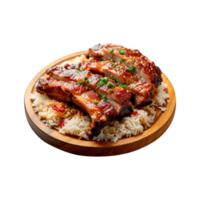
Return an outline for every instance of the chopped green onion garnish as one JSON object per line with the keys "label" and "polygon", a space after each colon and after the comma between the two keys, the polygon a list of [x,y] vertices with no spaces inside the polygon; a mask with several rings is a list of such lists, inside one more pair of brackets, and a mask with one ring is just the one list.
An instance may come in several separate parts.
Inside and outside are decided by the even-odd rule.
{"label": "chopped green onion garnish", "polygon": [[120,61],[120,65],[121,63],[122,62],[124,61],[124,58],[121,58]]}
{"label": "chopped green onion garnish", "polygon": [[88,90],[88,86],[86,86],[87,91]]}
{"label": "chopped green onion garnish", "polygon": [[101,99],[106,100],[106,97],[101,97]]}
{"label": "chopped green onion garnish", "polygon": [[89,83],[91,81],[87,80],[86,79],[86,83]]}
{"label": "chopped green onion garnish", "polygon": [[109,79],[109,77],[104,77],[103,80],[106,84],[107,83]]}
{"label": "chopped green onion garnish", "polygon": [[110,62],[115,62],[114,59],[111,59]]}
{"label": "chopped green onion garnish", "polygon": [[88,70],[91,72],[92,74],[92,70]]}
{"label": "chopped green onion garnish", "polygon": [[99,61],[103,61],[103,58],[100,58]]}
{"label": "chopped green onion garnish", "polygon": [[86,80],[89,78],[85,77],[83,78]]}
{"label": "chopped green onion garnish", "polygon": [[98,104],[98,102],[96,101],[92,102],[95,104]]}
{"label": "chopped green onion garnish", "polygon": [[123,49],[119,49],[119,53],[122,54],[124,54],[124,50]]}
{"label": "chopped green onion garnish", "polygon": [[132,63],[134,64],[134,61],[132,59],[131,62]]}
{"label": "chopped green onion garnish", "polygon": [[126,85],[121,86],[125,88],[128,89],[128,86]]}
{"label": "chopped green onion garnish", "polygon": [[104,82],[102,81],[100,81],[97,86],[97,88],[99,88],[104,85]]}
{"label": "chopped green onion garnish", "polygon": [[118,85],[127,89],[128,89],[128,87],[124,82],[123,84],[117,83]]}
{"label": "chopped green onion garnish", "polygon": [[117,66],[117,68],[120,68],[120,66]]}
{"label": "chopped green onion garnish", "polygon": [[128,61],[126,61],[125,64],[128,64]]}
{"label": "chopped green onion garnish", "polygon": [[80,71],[81,72],[85,70],[78,68],[76,69]]}
{"label": "chopped green onion garnish", "polygon": [[112,89],[108,90],[111,92],[114,92],[114,90]]}
{"label": "chopped green onion garnish", "polygon": [[128,71],[133,72],[133,69],[131,68],[127,68]]}
{"label": "chopped green onion garnish", "polygon": [[114,49],[112,49],[108,52],[113,53],[114,51]]}
{"label": "chopped green onion garnish", "polygon": [[133,72],[134,69],[135,71],[135,66],[130,67],[132,68],[127,68],[128,71]]}
{"label": "chopped green onion garnish", "polygon": [[109,87],[113,87],[116,86],[112,83],[108,83],[107,86]]}
{"label": "chopped green onion garnish", "polygon": [[115,82],[117,81],[113,78],[111,79]]}
{"label": "chopped green onion garnish", "polygon": [[100,78],[100,81],[102,81],[106,83],[107,83],[107,82],[109,79],[109,77],[103,77],[105,78]]}
{"label": "chopped green onion garnish", "polygon": [[82,81],[78,82],[75,84],[82,84],[84,82]]}
{"label": "chopped green onion garnish", "polygon": [[118,65],[114,64],[113,67],[116,67]]}

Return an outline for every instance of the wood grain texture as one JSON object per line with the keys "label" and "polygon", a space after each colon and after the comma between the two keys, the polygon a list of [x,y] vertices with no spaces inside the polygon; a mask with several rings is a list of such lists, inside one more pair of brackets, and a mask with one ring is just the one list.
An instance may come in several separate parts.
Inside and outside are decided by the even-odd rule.
{"label": "wood grain texture", "polygon": [[43,122],[39,120],[38,115],[34,111],[31,105],[30,94],[35,92],[35,84],[41,76],[45,76],[45,72],[47,68],[60,64],[66,60],[71,61],[77,56],[79,56],[83,54],[87,54],[87,51],[83,51],[81,52],[77,52],[61,58],[51,63],[41,70],[33,79],[30,83],[26,91],[24,105],[25,103],[25,110],[26,116],[30,126],[33,130],[42,140],[51,145],[67,152],[80,155],[95,156],[104,156],[117,155],[127,153],[141,148],[151,143],[160,137],[167,129],[171,123],[175,114],[176,102],[175,92],[172,85],[167,77],[163,73],[162,76],[164,81],[168,86],[169,97],[169,102],[166,107],[168,109],[163,113],[159,110],[156,115],[155,122],[152,126],[141,134],[129,138],[125,138],[120,140],[115,143],[107,141],[108,142],[101,142],[81,140],[70,136],[60,134],[57,130],[47,127]]}

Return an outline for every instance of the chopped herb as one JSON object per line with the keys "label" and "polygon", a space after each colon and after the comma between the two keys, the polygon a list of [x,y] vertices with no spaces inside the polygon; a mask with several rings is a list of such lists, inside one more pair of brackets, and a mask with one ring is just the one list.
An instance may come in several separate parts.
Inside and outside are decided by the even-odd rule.
{"label": "chopped herb", "polygon": [[83,78],[86,80],[89,78],[85,77]]}
{"label": "chopped herb", "polygon": [[84,82],[82,81],[78,82],[75,84],[82,84]]}
{"label": "chopped herb", "polygon": [[101,99],[106,100],[106,97],[101,97]]}
{"label": "chopped herb", "polygon": [[108,83],[107,86],[109,87],[113,87],[116,86],[112,83]]}
{"label": "chopped herb", "polygon": [[126,85],[123,85],[121,86],[125,88],[128,89],[128,86]]}
{"label": "chopped herb", "polygon": [[113,67],[116,67],[118,65],[114,64]]}
{"label": "chopped herb", "polygon": [[120,61],[120,65],[121,63],[122,62],[124,61],[124,58],[121,58]]}
{"label": "chopped herb", "polygon": [[100,58],[99,61],[103,61],[103,58]]}
{"label": "chopped herb", "polygon": [[116,67],[120,69],[120,66],[118,66]]}
{"label": "chopped herb", "polygon": [[96,101],[92,102],[95,104],[98,104],[98,102]]}
{"label": "chopped herb", "polygon": [[92,70],[88,70],[91,72],[92,74]]}
{"label": "chopped herb", "polygon": [[135,70],[135,66],[130,67],[132,68],[127,68],[128,71],[133,72]]}
{"label": "chopped herb", "polygon": [[102,81],[100,81],[97,86],[97,88],[99,88],[104,85],[104,82]]}
{"label": "chopped herb", "polygon": [[119,49],[119,53],[122,54],[124,54],[124,50],[123,49]]}
{"label": "chopped herb", "polygon": [[135,70],[137,68],[134,66],[132,66],[133,70]]}
{"label": "chopped herb", "polygon": [[88,86],[86,86],[87,91],[88,90]]}
{"label": "chopped herb", "polygon": [[128,71],[133,72],[132,68],[127,68]]}
{"label": "chopped herb", "polygon": [[115,82],[117,81],[113,78],[111,79]]}
{"label": "chopped herb", "polygon": [[114,90],[112,89],[108,90],[111,92],[114,92]]}
{"label": "chopped herb", "polygon": [[76,69],[80,71],[81,72],[85,70],[78,68]]}
{"label": "chopped herb", "polygon": [[100,81],[103,81],[104,83],[108,83],[107,82],[109,79],[109,77],[103,77],[105,78],[100,78]]}
{"label": "chopped herb", "polygon": [[89,83],[91,81],[87,80],[86,79],[86,83]]}
{"label": "chopped herb", "polygon": [[109,79],[109,77],[104,77],[104,82],[107,83]]}
{"label": "chopped herb", "polygon": [[118,85],[127,89],[128,89],[128,87],[124,82],[123,84],[117,83]]}
{"label": "chopped herb", "polygon": [[111,59],[110,62],[115,62],[114,59]]}
{"label": "chopped herb", "polygon": [[126,61],[125,64],[128,64],[128,61]]}
{"label": "chopped herb", "polygon": [[72,116],[70,116],[70,121],[72,118]]}
{"label": "chopped herb", "polygon": [[132,59],[131,62],[132,63],[134,64],[134,61]]}
{"label": "chopped herb", "polygon": [[112,49],[108,52],[113,53],[114,51],[114,49]]}

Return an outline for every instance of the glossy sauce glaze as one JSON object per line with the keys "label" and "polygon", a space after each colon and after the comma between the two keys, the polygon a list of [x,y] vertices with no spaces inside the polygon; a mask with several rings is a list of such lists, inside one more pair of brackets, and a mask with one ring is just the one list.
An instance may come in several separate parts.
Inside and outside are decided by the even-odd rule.
{"label": "glossy sauce glaze", "polygon": [[[138,73],[138,78],[143,78],[148,82],[154,83],[156,87],[162,82],[161,71],[159,67],[155,66],[155,63],[149,60],[146,56],[142,55],[140,51],[138,50],[132,50],[119,45],[108,44],[106,45],[97,44],[92,48],[88,49],[90,57],[91,56],[104,57],[104,61],[108,58],[114,58],[120,60],[122,57],[124,60],[120,62],[124,63],[128,62],[127,66],[129,66],[129,67],[133,65],[137,68],[136,72]],[[121,50],[122,48],[123,52],[121,55],[119,52],[120,48]],[[113,52],[112,53],[109,51],[113,50]]]}
{"label": "glossy sauce glaze", "polygon": [[[124,88],[118,85],[113,81],[109,78],[106,83],[101,80],[101,79],[105,78],[102,75],[94,74],[87,70],[81,71],[74,69],[70,69],[68,70],[62,67],[59,67],[55,66],[55,67],[48,69],[47,72],[51,77],[57,79],[57,80],[70,81],[74,81],[78,83],[83,84],[98,92],[100,94],[105,95],[111,100],[113,100],[121,104],[128,104],[130,100],[131,96],[131,92]],[[98,85],[101,81],[102,85]]]}

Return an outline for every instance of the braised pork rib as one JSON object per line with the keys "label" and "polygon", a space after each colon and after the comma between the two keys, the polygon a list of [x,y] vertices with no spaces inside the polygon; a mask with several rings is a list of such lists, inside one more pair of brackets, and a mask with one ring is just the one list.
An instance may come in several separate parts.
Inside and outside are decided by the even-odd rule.
{"label": "braised pork rib", "polygon": [[99,61],[99,58],[93,58],[86,62],[70,65],[66,65],[65,68],[70,70],[71,69],[76,69],[89,70],[95,73],[102,74],[112,79],[121,84],[125,83],[128,87],[128,88],[134,95],[134,105],[137,106],[142,104],[151,99],[154,93],[155,88],[153,83],[149,83],[145,81],[142,79],[138,79],[134,73],[134,70],[132,70],[126,66],[126,65],[115,62],[105,61]]}
{"label": "braised pork rib", "polygon": [[141,54],[138,50],[132,50],[119,45],[117,45],[109,44],[105,45],[98,44],[88,50],[89,52],[89,56],[96,57],[100,57],[104,60],[109,60],[113,59],[116,62],[118,62],[126,64],[130,68],[134,65],[136,69],[135,68],[135,73],[139,80],[141,78],[147,82],[152,83],[154,83],[156,87],[162,82],[161,71],[159,67],[155,66],[155,63],[151,61],[145,56]]}
{"label": "braised pork rib", "polygon": [[60,94],[66,94],[68,98],[64,99],[63,97],[62,101],[72,102],[84,110],[88,113],[92,120],[91,130],[89,134],[90,135],[97,136],[99,133],[101,128],[102,128],[106,125],[107,125],[116,118],[116,113],[115,109],[111,106],[111,104],[106,101],[102,100],[94,91],[88,91],[85,86],[82,85],[72,81],[68,82],[58,81],[51,78],[43,79],[45,78],[40,78],[36,87],[36,91],[40,93],[45,93],[54,98],[59,100],[57,92]]}
{"label": "braised pork rib", "polygon": [[97,92],[101,97],[105,97],[108,102],[114,107],[117,112],[119,118],[123,118],[122,117],[130,114],[133,110],[130,101],[131,96],[131,92],[124,88],[118,85],[113,81],[110,79],[103,79],[106,78],[101,75],[97,74],[93,74],[89,71],[88,70],[80,71],[75,69],[71,69],[67,70],[66,68],[62,67],[55,66],[53,67],[48,69],[46,72],[49,76],[57,80],[62,81],[74,81],[79,84],[83,84],[87,86],[91,89]]}

